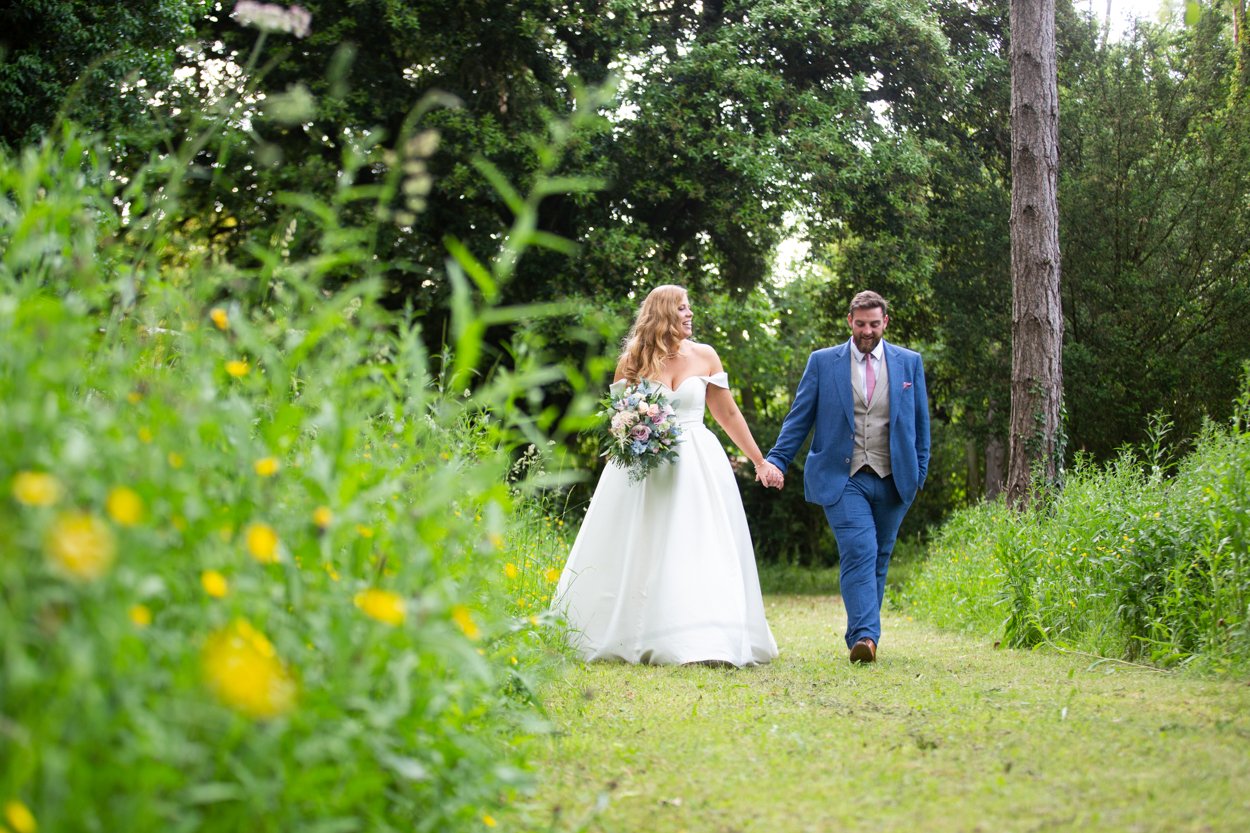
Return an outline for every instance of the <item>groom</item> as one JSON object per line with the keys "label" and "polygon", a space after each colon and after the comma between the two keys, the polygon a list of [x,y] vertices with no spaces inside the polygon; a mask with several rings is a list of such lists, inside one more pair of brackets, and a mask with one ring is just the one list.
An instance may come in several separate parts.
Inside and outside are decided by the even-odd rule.
{"label": "groom", "polygon": [[888,324],[887,301],[874,291],[862,291],[852,299],[848,319],[852,334],[849,342],[812,353],[776,443],[766,458],[772,466],[760,474],[765,485],[782,487],[786,471],[814,425],[815,435],[805,463],[804,481],[806,501],[821,505],[838,544],[841,589],[847,614],[846,642],[852,663],[874,663],[880,635],[880,612],[890,557],[901,522],[926,477],[930,450],[929,414],[923,365],[919,353],[885,342],[882,337]]}

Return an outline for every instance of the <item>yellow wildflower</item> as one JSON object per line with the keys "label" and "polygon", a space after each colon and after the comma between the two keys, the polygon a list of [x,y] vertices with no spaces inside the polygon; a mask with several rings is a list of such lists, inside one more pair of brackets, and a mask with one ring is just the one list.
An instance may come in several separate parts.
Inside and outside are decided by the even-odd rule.
{"label": "yellow wildflower", "polygon": [[167,461],[171,468],[180,469],[184,464],[184,458],[176,452],[170,451],[167,457]]}
{"label": "yellow wildflower", "polygon": [[45,548],[48,556],[57,568],[74,579],[89,580],[97,579],[105,573],[111,565],[116,554],[116,543],[112,532],[106,524],[97,517],[81,512],[68,512],[60,515],[49,530],[45,540]]}
{"label": "yellow wildflower", "polygon": [[488,534],[488,540],[492,548],[499,549],[503,546],[503,537],[498,533],[492,532]]}
{"label": "yellow wildflower", "polygon": [[249,553],[258,561],[265,564],[276,563],[279,559],[278,549],[279,539],[275,530],[267,524],[259,522],[255,522],[248,525],[245,532],[246,547]]}
{"label": "yellow wildflower", "polygon": [[214,570],[206,570],[201,573],[201,583],[205,591],[213,598],[221,598],[227,595],[229,588],[228,582],[224,575],[218,571]]}
{"label": "yellow wildflower", "polygon": [[371,588],[357,593],[354,597],[354,604],[367,615],[376,620],[392,626],[397,626],[403,623],[406,614],[405,601],[399,594],[389,591]]}
{"label": "yellow wildflower", "polygon": [[485,826],[493,828],[497,825],[497,821],[489,814],[483,814],[482,819]]}
{"label": "yellow wildflower", "polygon": [[474,640],[480,638],[480,629],[474,620],[472,613],[466,605],[455,605],[451,610],[451,615],[454,622],[469,639]]}
{"label": "yellow wildflower", "polygon": [[333,520],[333,513],[329,508],[323,505],[316,508],[313,514],[313,523],[318,527],[322,529],[328,528],[331,524]]}
{"label": "yellow wildflower", "polygon": [[236,378],[240,378],[248,374],[250,367],[249,363],[244,360],[231,360],[226,363],[226,370],[229,375]]}
{"label": "yellow wildflower", "polygon": [[276,474],[280,467],[279,461],[275,458],[271,456],[265,457],[255,462],[254,467],[255,472],[262,477],[270,477]]}
{"label": "yellow wildflower", "polygon": [[143,509],[143,502],[139,495],[129,487],[119,486],[110,490],[106,500],[106,510],[115,522],[123,526],[134,526],[141,520]]}
{"label": "yellow wildflower", "polygon": [[505,576],[509,579],[515,579],[518,575],[518,567],[513,563],[510,562],[505,564],[504,569]]}
{"label": "yellow wildflower", "polygon": [[228,315],[225,309],[220,307],[213,307],[210,312],[210,317],[215,326],[220,330],[226,330],[229,325]]}
{"label": "yellow wildflower", "polygon": [[142,401],[142,393],[133,390],[127,393],[127,400],[130,404],[135,405]]}
{"label": "yellow wildflower", "polygon": [[559,580],[561,573],[560,569],[553,567],[545,571],[544,576],[549,583],[554,583]]}
{"label": "yellow wildflower", "polygon": [[4,807],[4,816],[5,820],[14,833],[34,833],[37,829],[37,823],[32,813],[25,804],[15,799],[7,802]]}
{"label": "yellow wildflower", "polygon": [[21,471],[14,478],[12,484],[12,494],[18,502],[28,506],[50,506],[58,502],[64,493],[64,488],[58,479],[53,475],[43,472]]}
{"label": "yellow wildflower", "polygon": [[151,610],[145,605],[141,604],[136,604],[131,606],[128,612],[129,619],[136,627],[145,628],[151,624],[153,618]]}
{"label": "yellow wildflower", "polygon": [[371,527],[364,525],[357,525],[356,528],[357,533],[363,538],[368,539],[374,537],[374,531]]}
{"label": "yellow wildflower", "polygon": [[153,432],[146,426],[142,426],[137,430],[137,435],[141,442],[145,444],[150,444],[153,440]]}
{"label": "yellow wildflower", "polygon": [[292,674],[277,656],[274,647],[265,636],[243,619],[236,619],[233,623],[210,636],[203,649],[202,662],[206,684],[224,704],[254,719],[272,718],[289,712],[295,705],[297,690]]}

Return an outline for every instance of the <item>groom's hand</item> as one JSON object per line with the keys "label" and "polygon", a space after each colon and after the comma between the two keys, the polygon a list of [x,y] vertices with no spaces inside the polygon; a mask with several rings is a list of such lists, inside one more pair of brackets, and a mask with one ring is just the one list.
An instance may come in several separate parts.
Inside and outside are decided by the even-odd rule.
{"label": "groom's hand", "polygon": [[784,475],[779,468],[770,462],[766,460],[757,468],[756,475],[756,480],[768,488],[774,488],[781,489],[784,485]]}

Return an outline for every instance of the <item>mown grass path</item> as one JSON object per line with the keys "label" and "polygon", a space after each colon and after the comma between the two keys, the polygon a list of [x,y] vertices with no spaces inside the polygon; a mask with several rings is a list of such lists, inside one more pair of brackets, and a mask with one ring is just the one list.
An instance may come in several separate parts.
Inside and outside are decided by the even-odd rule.
{"label": "mown grass path", "polygon": [[527,827],[565,831],[822,831],[1170,831],[1250,831],[1250,686],[1243,680],[1215,680],[1152,671],[1051,651],[995,650],[992,644],[949,633],[895,615],[887,617],[878,665],[850,667],[839,636],[844,616],[837,597],[769,596],[767,613],[783,654],[772,665],[747,669],[573,665],[545,693],[557,731],[548,743],[540,791],[521,811]]}

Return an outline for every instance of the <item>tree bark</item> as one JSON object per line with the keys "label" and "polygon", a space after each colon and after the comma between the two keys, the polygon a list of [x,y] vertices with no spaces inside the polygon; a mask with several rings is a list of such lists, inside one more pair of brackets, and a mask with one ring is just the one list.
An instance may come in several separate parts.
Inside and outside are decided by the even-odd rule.
{"label": "tree bark", "polygon": [[1006,452],[1002,438],[994,437],[987,441],[985,456],[985,500],[993,502],[1004,491],[1004,475]]}
{"label": "tree bark", "polygon": [[1059,443],[1062,390],[1062,349],[1063,323],[1060,296],[1060,260],[1057,193],[1058,165],[1058,103],[1055,31],[1055,0],[1011,0],[1010,18],[1012,87],[1011,94],[1012,192],[1010,225],[1013,294],[1010,459],[1006,488],[1008,499],[1017,508],[1028,504],[1034,496],[1034,487],[1045,488],[1056,482],[1062,450]]}

